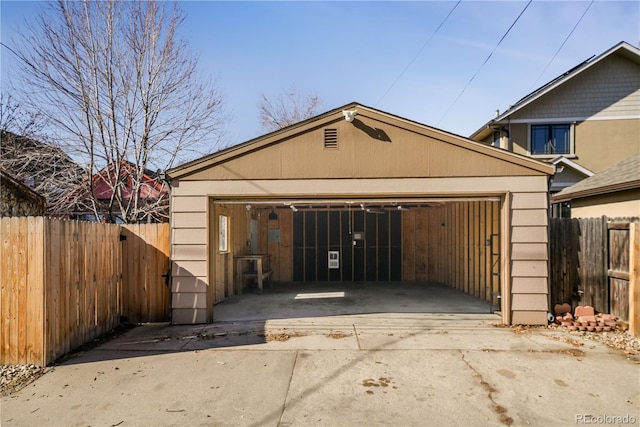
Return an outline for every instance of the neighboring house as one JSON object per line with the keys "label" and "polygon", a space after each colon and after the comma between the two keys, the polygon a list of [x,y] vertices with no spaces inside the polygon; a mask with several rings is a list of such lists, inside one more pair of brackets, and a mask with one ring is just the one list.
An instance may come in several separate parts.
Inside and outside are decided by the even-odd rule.
{"label": "neighboring house", "polygon": [[52,144],[39,141],[31,137],[20,135],[4,130],[0,130],[0,167],[18,181],[24,184],[46,199],[45,213],[54,215],[60,213],[57,209],[59,200],[70,190],[76,187],[81,181],[84,172],[81,166],[75,162],[59,147]]}
{"label": "neighboring house", "polygon": [[473,140],[478,141],[553,164],[557,169],[549,190],[553,194],[611,166],[630,156],[640,152],[640,49],[625,42],[621,42],[605,52],[582,63],[518,101],[507,110],[488,122],[469,137]]}
{"label": "neighboring house", "polygon": [[440,283],[487,302],[487,307],[498,307],[505,324],[547,324],[548,302],[548,214],[548,179],[554,172],[553,166],[353,102],[304,121],[168,170],[171,188],[172,323],[177,324],[213,322],[216,303],[242,291],[245,277],[255,278],[260,270],[241,266],[248,256],[262,261],[263,273],[275,282],[326,283],[376,282],[392,288],[396,281],[411,282],[424,287]]}
{"label": "neighboring house", "polygon": [[[103,222],[123,222],[122,213],[117,203],[111,203],[115,191],[119,191],[124,205],[134,203],[132,197],[137,190],[135,186],[139,185],[138,222],[167,222],[169,217],[169,196],[168,187],[157,174],[149,170],[144,170],[141,177],[138,177],[138,167],[133,163],[126,161],[121,161],[119,172],[113,164],[92,175],[91,185],[87,182],[70,192],[66,197],[65,203],[70,206],[67,217],[73,219]],[[89,195],[92,190],[94,196],[93,199],[97,202],[98,218],[92,208],[92,203]],[[119,178],[115,177],[119,174]]]}
{"label": "neighboring house", "polygon": [[44,215],[45,209],[45,198],[37,193],[2,170],[0,170],[0,217],[40,216]]}
{"label": "neighboring house", "polygon": [[640,217],[640,153],[632,156],[615,165],[608,168],[567,188],[554,195],[551,199],[552,204],[571,201],[572,217],[580,218],[608,216],[612,218],[623,217]]}

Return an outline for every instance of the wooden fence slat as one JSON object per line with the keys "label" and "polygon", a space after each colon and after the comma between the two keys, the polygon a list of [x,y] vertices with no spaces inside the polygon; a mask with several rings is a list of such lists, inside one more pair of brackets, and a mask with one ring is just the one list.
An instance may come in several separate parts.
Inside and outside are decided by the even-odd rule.
{"label": "wooden fence slat", "polygon": [[28,222],[27,249],[28,247],[27,282],[27,292],[28,308],[26,329],[27,333],[27,337],[26,359],[24,363],[40,365],[44,364],[44,324],[43,320],[44,310],[44,273],[42,268],[44,260],[44,243],[43,239],[44,223],[42,217],[28,217]]}
{"label": "wooden fence slat", "polygon": [[24,274],[19,275],[17,294],[17,316],[16,316],[18,336],[17,337],[17,360],[26,361],[27,341],[27,325],[28,303],[27,297],[28,277],[29,266],[28,263],[28,222],[26,216],[19,219],[20,234],[18,236],[18,262],[17,266]]}

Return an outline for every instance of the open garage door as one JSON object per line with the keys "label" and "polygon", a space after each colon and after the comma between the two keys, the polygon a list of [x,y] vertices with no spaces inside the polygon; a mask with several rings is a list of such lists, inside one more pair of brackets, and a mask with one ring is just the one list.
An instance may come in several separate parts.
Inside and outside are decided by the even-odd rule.
{"label": "open garage door", "polygon": [[[230,212],[234,232],[232,236],[235,255],[250,252],[269,256],[270,280],[274,282],[332,283],[343,282],[442,284],[488,302],[498,310],[500,306],[500,202],[498,198],[484,197],[478,198],[365,200],[357,199],[343,201],[307,200],[238,200],[216,201],[217,211]],[[237,276],[226,273],[217,280]],[[220,259],[225,254],[216,254]]]}

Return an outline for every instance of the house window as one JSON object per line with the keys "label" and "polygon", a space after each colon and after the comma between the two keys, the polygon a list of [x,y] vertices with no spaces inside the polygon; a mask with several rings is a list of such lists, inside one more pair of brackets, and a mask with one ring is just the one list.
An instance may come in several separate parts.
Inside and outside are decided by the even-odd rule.
{"label": "house window", "polygon": [[552,125],[531,125],[531,155],[546,155],[567,154],[571,154],[570,139],[570,124],[556,124]]}

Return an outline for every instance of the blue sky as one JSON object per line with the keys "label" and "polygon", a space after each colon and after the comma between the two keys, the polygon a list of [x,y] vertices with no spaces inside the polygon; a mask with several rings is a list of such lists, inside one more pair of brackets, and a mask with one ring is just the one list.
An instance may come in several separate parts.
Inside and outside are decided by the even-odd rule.
{"label": "blue sky", "polygon": [[[231,120],[225,145],[240,143],[265,133],[259,124],[257,104],[262,94],[274,98],[294,84],[301,93],[314,92],[322,101],[320,112],[328,111],[353,101],[467,137],[495,115],[495,109],[504,110],[526,94],[593,55],[599,54],[623,40],[637,46],[640,42],[640,1],[595,1],[553,62],[549,63],[589,5],[591,1],[533,1],[496,50],[496,45],[528,3],[519,1],[462,1],[435,35],[436,30],[457,2],[443,1],[354,1],[311,1],[261,2],[184,1],[179,3],[188,16],[182,32],[200,57],[201,72],[215,78]],[[1,0],[1,41],[9,43],[12,29],[37,11],[43,2],[14,2]],[[11,62],[8,52],[3,48],[0,53],[3,82]],[[494,49],[489,62],[481,66]]]}

